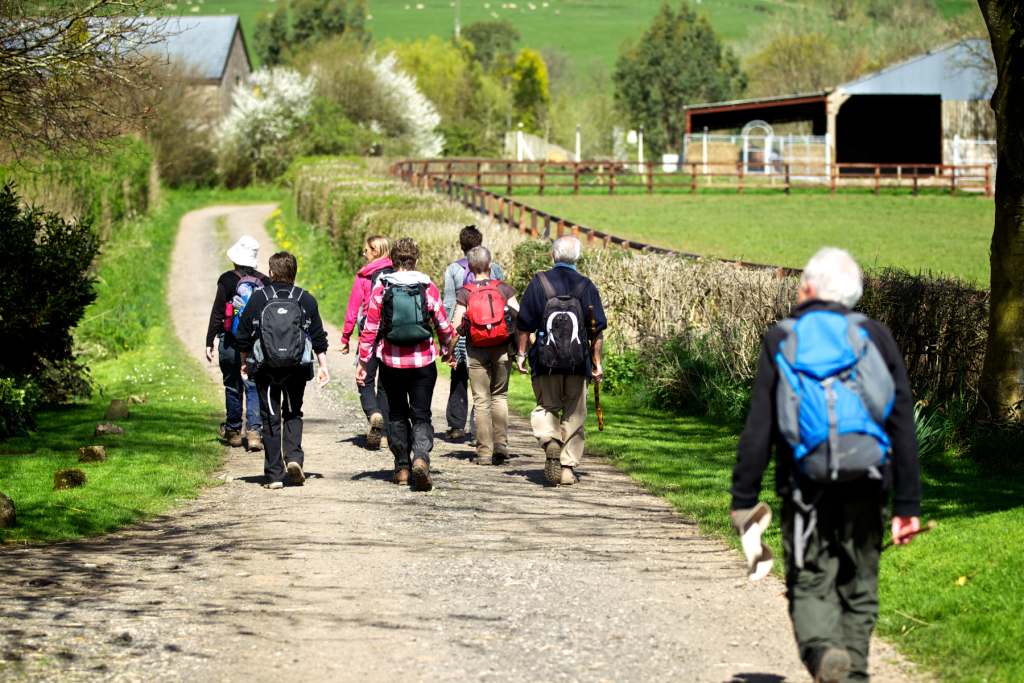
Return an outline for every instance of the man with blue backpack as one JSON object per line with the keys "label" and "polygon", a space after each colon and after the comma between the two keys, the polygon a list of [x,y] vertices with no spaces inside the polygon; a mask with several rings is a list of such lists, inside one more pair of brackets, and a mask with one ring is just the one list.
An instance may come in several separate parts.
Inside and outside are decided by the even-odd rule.
{"label": "man with blue backpack", "polygon": [[897,545],[907,544],[920,529],[920,480],[911,390],[902,357],[889,330],[883,324],[851,311],[862,295],[862,273],[852,257],[842,249],[824,248],[813,256],[802,273],[797,303],[790,317],[768,330],[764,336],[750,410],[739,444],[731,491],[733,523],[741,533],[761,510],[758,500],[762,477],[774,449],[776,453],[776,488],[782,501],[782,530],[789,610],[801,659],[817,682],[868,681],[868,644],[878,616],[878,570],[887,498],[892,500],[891,540]]}
{"label": "man with blue backpack", "polygon": [[[456,364],[451,372],[449,394],[446,412],[447,428],[446,437],[449,441],[460,441],[465,438],[467,422],[469,415],[468,397],[469,375],[466,339],[460,336],[454,351]],[[474,225],[469,225],[460,230],[459,241],[464,257],[449,264],[444,273],[443,292],[443,303],[448,320],[453,318],[456,305],[458,291],[475,281],[475,276],[468,264],[468,251],[483,244],[483,233]],[[491,280],[498,281],[504,280],[502,268],[492,261],[489,274]]]}
{"label": "man with blue backpack", "polygon": [[[255,382],[243,381],[240,375],[241,361],[236,342],[238,323],[252,293],[270,282],[267,276],[257,271],[259,243],[253,238],[245,234],[226,253],[233,265],[232,269],[221,274],[217,282],[217,289],[209,320],[205,346],[207,360],[212,363],[215,351],[214,340],[219,339],[218,356],[225,392],[226,418],[221,427],[221,436],[230,447],[241,447],[245,444],[250,451],[260,451],[262,446],[259,402]],[[245,420],[243,425],[243,397]]]}

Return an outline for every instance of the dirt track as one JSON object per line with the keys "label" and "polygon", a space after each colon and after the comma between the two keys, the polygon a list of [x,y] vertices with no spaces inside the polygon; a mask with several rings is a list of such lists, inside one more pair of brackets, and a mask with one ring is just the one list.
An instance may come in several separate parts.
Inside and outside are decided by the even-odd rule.
{"label": "dirt track", "polygon": [[[796,657],[780,583],[748,584],[738,555],[676,515],[665,502],[646,493],[604,461],[586,460],[580,486],[555,490],[542,487],[542,457],[523,420],[514,421],[511,464],[499,468],[471,465],[469,448],[438,442],[433,455],[435,491],[423,495],[389,484],[390,454],[360,448],[363,419],[354,396],[352,357],[337,354],[338,331],[331,328],[333,382],[323,392],[310,385],[306,395],[304,447],[310,479],[304,487],[273,492],[261,489],[262,456],[230,451],[221,476],[228,481],[170,515],[122,533],[87,542],[0,550],[0,657],[19,658],[23,677],[38,680],[473,680],[518,681],[589,680],[761,681],[808,680]],[[175,308],[175,328],[192,355],[200,360],[209,303],[228,242],[245,232],[262,241],[262,262],[272,249],[262,225],[272,206],[210,208],[184,217],[171,273],[171,300],[190,304]],[[890,648],[877,646],[873,660],[879,681],[906,681]],[[435,428],[441,432],[447,387],[440,382],[435,395]],[[219,216],[226,217],[226,231],[216,229]]]}

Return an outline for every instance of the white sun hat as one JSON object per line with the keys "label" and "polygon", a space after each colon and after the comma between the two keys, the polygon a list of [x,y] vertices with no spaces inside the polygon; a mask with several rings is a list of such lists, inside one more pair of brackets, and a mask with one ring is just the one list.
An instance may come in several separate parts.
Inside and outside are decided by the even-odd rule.
{"label": "white sun hat", "polygon": [[239,238],[237,242],[227,250],[226,254],[232,263],[241,266],[256,268],[258,262],[259,244],[252,236],[244,235]]}

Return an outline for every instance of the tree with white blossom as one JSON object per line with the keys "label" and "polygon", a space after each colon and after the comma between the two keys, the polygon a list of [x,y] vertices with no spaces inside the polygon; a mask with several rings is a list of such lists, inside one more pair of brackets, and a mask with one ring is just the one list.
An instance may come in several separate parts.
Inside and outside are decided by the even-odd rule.
{"label": "tree with white blossom", "polygon": [[368,56],[369,64],[374,73],[380,90],[391,95],[398,107],[415,155],[426,158],[441,156],[446,139],[437,129],[441,122],[441,117],[434,105],[419,89],[414,78],[398,67],[396,57],[392,52],[382,57]]}

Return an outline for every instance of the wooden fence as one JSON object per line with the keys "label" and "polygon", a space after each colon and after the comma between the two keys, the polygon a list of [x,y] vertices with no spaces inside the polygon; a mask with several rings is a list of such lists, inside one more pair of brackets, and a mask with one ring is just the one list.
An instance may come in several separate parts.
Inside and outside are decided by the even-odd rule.
{"label": "wooden fence", "polygon": [[524,162],[489,159],[424,159],[399,161],[391,167],[391,173],[415,185],[423,178],[440,178],[450,182],[464,182],[476,187],[504,189],[504,195],[512,195],[516,189],[528,188],[540,194],[549,189],[570,190],[574,194],[595,189],[612,195],[618,189],[639,189],[648,193],[683,190],[694,192],[707,188],[735,189],[739,194],[748,189],[775,189],[788,194],[795,188],[828,189],[831,193],[850,188],[870,189],[877,195],[885,188],[908,188],[915,195],[923,188],[941,189],[953,194],[963,191],[993,196],[993,167],[988,164],[953,165],[908,163],[902,164],[832,163],[819,168],[803,163],[760,162],[714,163],[687,162],[670,171],[657,162],[642,163],[603,161],[561,162]]}

